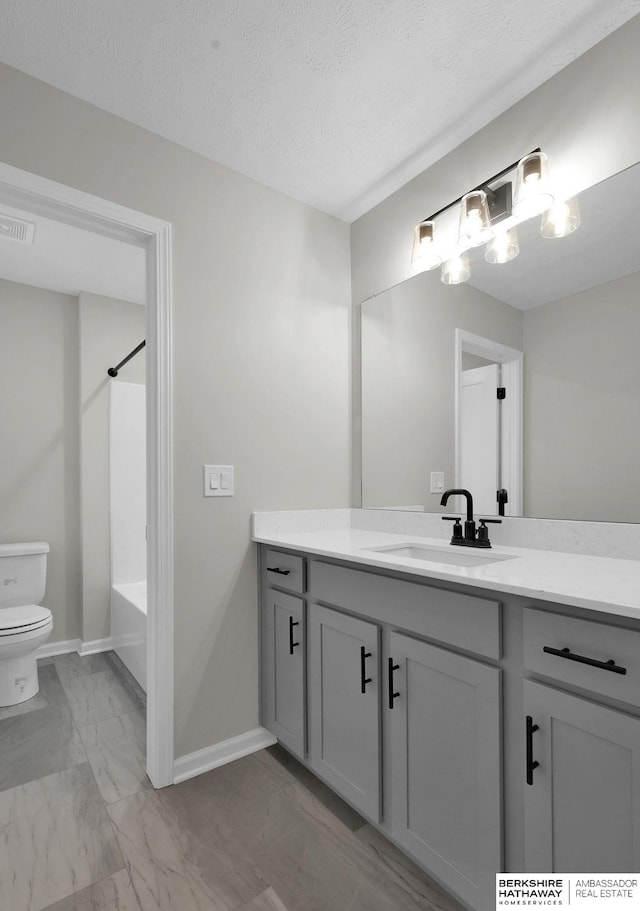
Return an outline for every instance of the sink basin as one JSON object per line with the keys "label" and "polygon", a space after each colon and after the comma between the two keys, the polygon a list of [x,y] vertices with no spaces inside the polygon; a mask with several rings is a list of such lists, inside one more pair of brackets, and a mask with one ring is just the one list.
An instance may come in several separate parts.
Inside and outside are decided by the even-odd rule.
{"label": "sink basin", "polygon": [[399,545],[389,545],[381,547],[362,548],[365,550],[400,557],[436,563],[443,563],[463,567],[481,566],[513,559],[514,556],[497,555],[474,551],[470,548],[466,549],[459,546],[451,546],[447,549],[434,546],[410,543]]}

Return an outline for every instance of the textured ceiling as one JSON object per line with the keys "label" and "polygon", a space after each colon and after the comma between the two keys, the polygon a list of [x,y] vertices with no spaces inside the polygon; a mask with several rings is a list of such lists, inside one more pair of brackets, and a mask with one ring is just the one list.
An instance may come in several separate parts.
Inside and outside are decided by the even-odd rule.
{"label": "textured ceiling", "polygon": [[639,0],[424,0],[161,0],[2,0],[0,7],[0,60],[14,67],[349,222],[381,200],[640,11]]}

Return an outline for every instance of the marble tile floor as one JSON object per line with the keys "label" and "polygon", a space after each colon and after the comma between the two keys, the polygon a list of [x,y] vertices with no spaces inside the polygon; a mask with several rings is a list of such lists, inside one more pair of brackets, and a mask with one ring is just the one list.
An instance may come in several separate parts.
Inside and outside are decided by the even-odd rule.
{"label": "marble tile floor", "polygon": [[462,911],[461,907],[345,803],[278,746],[262,751],[170,788],[154,791],[145,773],[145,695],[114,654],[108,653],[82,658],[71,654],[44,661],[39,669],[41,692],[27,703],[0,712],[0,908],[7,911]]}

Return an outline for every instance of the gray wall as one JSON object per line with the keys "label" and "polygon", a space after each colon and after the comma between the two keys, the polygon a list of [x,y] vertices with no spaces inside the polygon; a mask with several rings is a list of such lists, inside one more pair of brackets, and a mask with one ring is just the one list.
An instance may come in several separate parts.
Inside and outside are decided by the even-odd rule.
{"label": "gray wall", "polygon": [[354,304],[353,339],[353,487],[356,504],[360,488],[359,385],[359,302],[411,276],[410,259],[413,227],[422,219],[539,145],[548,153],[555,178],[570,191],[579,192],[640,160],[640,120],[637,116],[637,100],[640,95],[640,69],[637,50],[640,45],[640,17],[637,16],[431,167],[352,224],[352,297]]}
{"label": "gray wall", "polygon": [[638,346],[640,339],[640,272],[523,313],[524,369],[524,495],[526,516],[631,522],[640,522],[637,507],[640,500],[640,426],[637,413],[640,400],[640,370],[638,366]]}
{"label": "gray wall", "polygon": [[368,506],[423,506],[429,511],[441,511],[439,494],[430,494],[430,471],[445,471],[445,488],[455,486],[455,356],[455,329],[460,328],[520,350],[522,346],[522,312],[487,295],[468,285],[444,286],[437,271],[420,274],[362,305],[362,373],[363,505]]}
{"label": "gray wall", "polygon": [[85,642],[110,636],[110,585],[109,458],[109,382],[145,383],[145,351],[141,352],[119,371],[118,378],[112,380],[106,375],[107,368],[116,364],[145,337],[145,309],[138,305],[82,292],[79,298],[79,341],[80,359],[79,374],[80,430],[80,492],[82,567],[82,637]]}
{"label": "gray wall", "polygon": [[[258,721],[257,627],[257,581],[255,549],[250,541],[250,513],[259,510],[349,505],[349,344],[350,255],[349,226],[14,70],[0,66],[0,160],[171,222],[174,229],[174,421],[176,754],[183,755],[255,728]],[[236,496],[228,499],[202,498],[202,463],[235,464]]]}
{"label": "gray wall", "polygon": [[0,408],[2,435],[0,450],[0,539],[2,543],[42,540],[50,543],[44,604],[52,611],[54,626],[51,641],[75,638],[81,636],[81,576],[79,478],[78,347],[77,298],[0,280]]}

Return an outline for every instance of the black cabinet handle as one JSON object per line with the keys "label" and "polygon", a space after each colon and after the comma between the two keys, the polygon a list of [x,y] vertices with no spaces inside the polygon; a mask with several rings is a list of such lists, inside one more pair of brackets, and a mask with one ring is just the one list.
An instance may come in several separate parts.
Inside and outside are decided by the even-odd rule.
{"label": "black cabinet handle", "polygon": [[527,785],[533,785],[533,770],[538,767],[540,762],[533,760],[533,733],[539,730],[539,726],[533,723],[532,716],[526,715],[526,779]]}
{"label": "black cabinet handle", "polygon": [[294,648],[299,646],[300,642],[294,642],[293,640],[294,632],[293,634],[294,627],[299,625],[299,621],[294,621],[293,616],[289,616],[289,654],[293,656]]}
{"label": "black cabinet handle", "polygon": [[274,567],[273,568],[269,567],[267,567],[267,572],[271,572],[277,574],[286,576],[290,574],[291,570],[286,570]]}
{"label": "black cabinet handle", "polygon": [[605,670],[625,676],[627,672],[626,668],[616,665],[614,660],[602,661],[579,655],[572,653],[568,647],[560,649],[544,646],[543,652]]}
{"label": "black cabinet handle", "polygon": [[371,657],[373,653],[365,651],[365,646],[360,646],[360,659],[361,681],[361,693],[366,694],[366,684],[371,683],[373,678],[366,678],[366,659]]}
{"label": "black cabinet handle", "polygon": [[393,710],[395,698],[399,697],[400,693],[394,691],[394,671],[399,669],[400,665],[393,663],[393,659],[389,657],[388,662],[388,700],[389,708]]}

